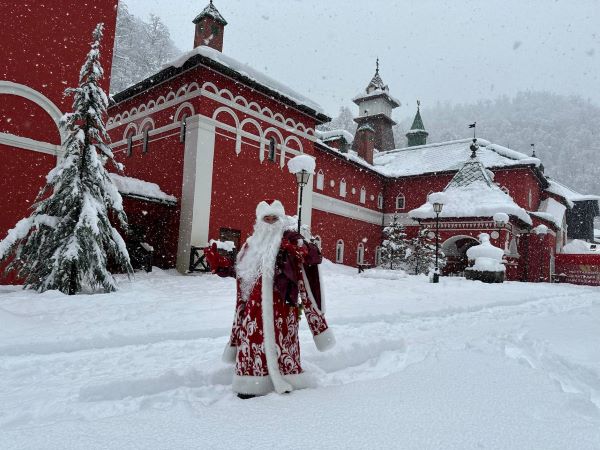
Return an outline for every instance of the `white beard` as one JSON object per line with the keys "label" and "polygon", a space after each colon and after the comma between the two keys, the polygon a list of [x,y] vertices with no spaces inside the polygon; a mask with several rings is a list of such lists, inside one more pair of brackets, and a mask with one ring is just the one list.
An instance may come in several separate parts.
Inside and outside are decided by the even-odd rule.
{"label": "white beard", "polygon": [[236,273],[241,282],[240,284],[242,299],[246,302],[260,275],[266,275],[272,278],[274,272],[277,255],[281,244],[281,240],[284,232],[284,225],[283,220],[279,220],[273,224],[269,224],[259,219],[254,226],[254,232],[248,239],[246,245],[238,255],[236,265]]}

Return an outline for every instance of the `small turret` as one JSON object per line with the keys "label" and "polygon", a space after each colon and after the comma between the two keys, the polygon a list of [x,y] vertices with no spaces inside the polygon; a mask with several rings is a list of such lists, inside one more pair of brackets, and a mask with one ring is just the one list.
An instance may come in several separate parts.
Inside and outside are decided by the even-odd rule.
{"label": "small turret", "polygon": [[194,48],[204,45],[222,52],[223,46],[223,38],[224,28],[227,24],[227,22],[213,4],[212,0],[210,2],[203,10],[203,11],[194,18],[193,22],[196,26],[195,31]]}
{"label": "small turret", "polygon": [[420,113],[420,102],[421,101],[417,100],[417,111],[410,130],[406,134],[408,147],[426,145],[428,133],[425,129]]}

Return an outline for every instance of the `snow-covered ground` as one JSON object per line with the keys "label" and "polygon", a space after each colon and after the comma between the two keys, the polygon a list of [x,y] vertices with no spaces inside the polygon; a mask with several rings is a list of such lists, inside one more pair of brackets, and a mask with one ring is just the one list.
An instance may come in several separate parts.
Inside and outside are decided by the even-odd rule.
{"label": "snow-covered ground", "polygon": [[351,268],[324,263],[328,318],[339,343],[329,353],[317,353],[305,323],[300,324],[304,366],[316,376],[317,388],[241,401],[231,393],[232,368],[219,361],[233,315],[234,281],[209,275],[181,276],[172,271],[138,275],[133,283],[122,281],[118,294],[70,297],[54,292],[38,294],[0,285],[0,449],[120,449],[299,448],[506,449],[600,449],[600,289],[571,285],[510,283],[487,285],[458,278],[442,278],[439,285],[429,284],[426,278],[372,269],[359,276]]}

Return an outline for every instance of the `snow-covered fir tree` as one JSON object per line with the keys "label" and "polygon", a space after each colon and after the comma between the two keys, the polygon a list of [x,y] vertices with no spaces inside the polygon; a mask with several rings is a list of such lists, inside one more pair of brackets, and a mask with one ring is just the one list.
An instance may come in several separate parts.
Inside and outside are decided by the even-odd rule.
{"label": "snow-covered fir tree", "polygon": [[124,1],[119,1],[118,9],[110,91],[114,93],[121,91],[141,80],[159,71],[164,63],[177,57],[181,52],[175,45],[170,37],[169,31],[158,16],[150,15],[148,23],[130,13]]}
{"label": "snow-covered fir tree", "polygon": [[0,244],[0,261],[10,261],[6,271],[15,271],[24,281],[24,286],[41,292],[54,289],[70,294],[78,293],[84,289],[114,291],[117,287],[108,265],[131,274],[132,270],[124,241],[109,219],[109,213],[118,220],[122,229],[126,230],[127,224],[121,197],[104,167],[107,161],[119,168],[108,145],[109,139],[104,123],[108,101],[106,95],[98,83],[104,74],[100,62],[100,45],[104,24],[99,24],[93,32],[93,43],[80,72],[78,87],[66,89],[65,94],[74,96],[73,112],[65,114],[61,119],[60,127],[67,136],[63,146],[64,155],[58,164],[47,176],[47,182],[38,195],[30,216],[19,221]]}
{"label": "snow-covered fir tree", "polygon": [[[435,237],[431,238],[429,236],[431,231],[427,228],[421,228],[418,233],[417,236],[409,240],[408,245],[409,247],[405,261],[406,269],[417,274],[427,274],[435,267],[436,249]],[[438,256],[438,264],[441,269],[445,264],[445,258],[440,245]]]}
{"label": "snow-covered fir tree", "polygon": [[400,223],[398,215],[395,213],[390,224],[384,228],[383,232],[384,236],[381,249],[381,256],[382,266],[392,269],[401,268],[405,263],[408,248],[405,229],[404,225]]}

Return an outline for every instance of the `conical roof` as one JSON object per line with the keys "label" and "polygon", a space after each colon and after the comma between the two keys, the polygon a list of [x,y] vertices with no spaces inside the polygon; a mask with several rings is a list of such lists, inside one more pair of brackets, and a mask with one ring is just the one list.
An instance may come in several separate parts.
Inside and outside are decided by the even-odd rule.
{"label": "conical roof", "polygon": [[418,106],[417,112],[413,121],[411,128],[411,130],[425,130],[425,129],[420,113],[420,109]]}
{"label": "conical roof", "polygon": [[223,17],[213,4],[213,0],[210,0],[210,3],[205,7],[201,13],[197,15],[193,22],[193,23],[197,23],[204,17],[210,17],[223,25],[227,25],[227,21]]}
{"label": "conical roof", "polygon": [[379,73],[379,61],[377,57],[376,64],[376,71],[373,77],[367,87],[366,90],[367,93],[370,93],[375,90],[387,91],[388,87],[383,81]]}
{"label": "conical roof", "polygon": [[485,183],[488,187],[496,187],[487,170],[476,155],[478,147],[475,140],[471,146],[472,156],[463,165],[459,171],[455,175],[446,187],[445,190],[453,189],[467,186],[478,181]]}

